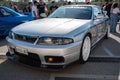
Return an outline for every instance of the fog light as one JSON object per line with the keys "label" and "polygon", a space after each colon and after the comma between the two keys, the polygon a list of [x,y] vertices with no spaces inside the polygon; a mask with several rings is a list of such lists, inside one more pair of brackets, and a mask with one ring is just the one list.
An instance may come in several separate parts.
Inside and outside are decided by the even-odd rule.
{"label": "fog light", "polygon": [[63,63],[65,61],[63,56],[45,56],[45,61],[48,63]]}
{"label": "fog light", "polygon": [[48,60],[48,62],[53,62],[53,58],[51,57],[49,57]]}

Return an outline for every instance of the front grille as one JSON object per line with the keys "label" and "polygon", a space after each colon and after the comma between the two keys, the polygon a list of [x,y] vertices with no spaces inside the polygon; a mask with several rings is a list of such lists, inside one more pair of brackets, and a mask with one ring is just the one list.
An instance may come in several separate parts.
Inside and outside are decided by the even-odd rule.
{"label": "front grille", "polygon": [[27,42],[34,43],[37,39],[37,37],[33,36],[29,36],[17,34],[14,34],[14,39]]}

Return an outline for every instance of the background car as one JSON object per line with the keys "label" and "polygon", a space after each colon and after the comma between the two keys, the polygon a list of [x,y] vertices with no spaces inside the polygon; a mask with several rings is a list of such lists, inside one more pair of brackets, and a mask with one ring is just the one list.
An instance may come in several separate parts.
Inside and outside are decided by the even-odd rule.
{"label": "background car", "polygon": [[13,60],[17,58],[14,57],[18,56],[18,60],[22,62],[29,63],[36,64],[36,62],[39,67],[45,67],[50,68],[48,67],[58,68],[63,67],[77,60],[79,60],[80,63],[84,63],[87,62],[90,54],[91,48],[103,38],[108,38],[109,30],[108,18],[101,10],[101,8],[95,5],[66,5],[68,6],[63,6],[59,8],[54,12],[47,18],[42,19],[33,21],[26,23],[20,25],[12,29],[8,37],[6,38],[8,42],[8,46],[9,51],[7,54],[8,58]]}
{"label": "background car", "polygon": [[34,18],[31,16],[22,15],[22,14],[16,12],[9,8],[4,6],[0,6],[0,36],[3,36],[8,35],[9,31],[14,27],[19,24],[29,21],[33,20]]}

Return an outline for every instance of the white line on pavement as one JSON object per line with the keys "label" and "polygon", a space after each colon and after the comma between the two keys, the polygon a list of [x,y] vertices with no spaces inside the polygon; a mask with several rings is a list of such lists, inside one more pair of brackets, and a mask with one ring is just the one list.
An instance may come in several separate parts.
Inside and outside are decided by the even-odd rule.
{"label": "white line on pavement", "polygon": [[55,80],[55,77],[62,77],[75,78],[93,78],[102,79],[106,78],[107,79],[111,79],[115,80],[118,79],[118,76],[114,75],[94,75],[80,74],[58,74],[60,73],[56,74],[53,73],[52,75],[51,73],[50,80]]}
{"label": "white line on pavement", "polygon": [[111,57],[113,57],[114,56],[112,52],[104,46],[102,46],[102,47],[107,54]]}

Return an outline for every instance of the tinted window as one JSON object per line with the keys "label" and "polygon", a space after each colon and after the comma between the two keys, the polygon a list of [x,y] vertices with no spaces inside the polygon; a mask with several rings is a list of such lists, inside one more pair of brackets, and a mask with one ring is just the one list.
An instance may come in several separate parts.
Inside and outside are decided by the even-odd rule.
{"label": "tinted window", "polygon": [[97,16],[99,15],[104,16],[100,8],[99,7],[95,7],[93,8],[94,10],[94,15]]}
{"label": "tinted window", "polygon": [[0,8],[0,12],[1,16],[11,16],[11,14],[4,9],[2,8]]}
{"label": "tinted window", "polygon": [[87,6],[71,6],[69,7],[61,7],[59,8],[48,17],[53,18],[68,18],[81,19],[91,19],[92,13],[92,8]]}

